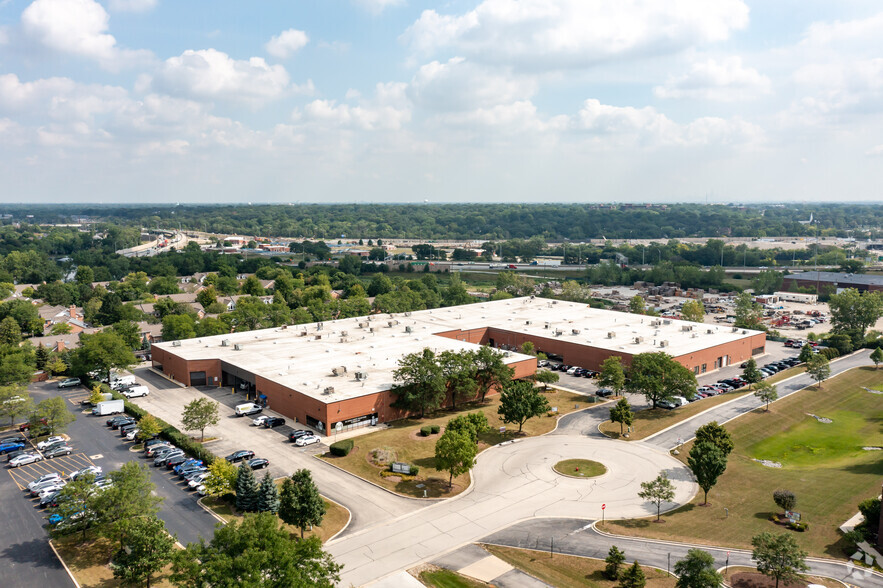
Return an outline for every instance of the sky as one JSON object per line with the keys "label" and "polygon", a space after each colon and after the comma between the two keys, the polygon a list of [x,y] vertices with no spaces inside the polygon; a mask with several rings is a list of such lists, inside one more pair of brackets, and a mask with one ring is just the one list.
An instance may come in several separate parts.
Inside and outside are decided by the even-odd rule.
{"label": "sky", "polygon": [[883,181],[883,5],[877,0],[459,0],[432,3],[415,0],[299,0],[247,2],[224,0],[0,0],[0,202],[193,203],[238,202],[808,202],[881,201]]}

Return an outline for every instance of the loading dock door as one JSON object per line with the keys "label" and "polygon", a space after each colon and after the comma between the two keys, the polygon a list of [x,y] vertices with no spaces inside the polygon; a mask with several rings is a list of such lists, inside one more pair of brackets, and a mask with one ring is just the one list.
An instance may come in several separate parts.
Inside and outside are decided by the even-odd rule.
{"label": "loading dock door", "polygon": [[189,372],[190,382],[191,386],[206,386],[206,372],[202,371],[198,372]]}

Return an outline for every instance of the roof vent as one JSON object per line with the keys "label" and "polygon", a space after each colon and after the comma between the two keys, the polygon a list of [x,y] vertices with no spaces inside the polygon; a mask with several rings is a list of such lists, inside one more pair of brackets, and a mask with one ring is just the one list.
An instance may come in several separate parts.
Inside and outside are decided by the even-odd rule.
{"label": "roof vent", "polygon": [[714,330],[712,329],[706,329],[706,334],[713,334]]}
{"label": "roof vent", "polygon": [[660,347],[664,348],[669,346],[669,341],[665,340],[661,340],[659,344]]}
{"label": "roof vent", "polygon": [[634,342],[635,344],[639,344],[643,343],[644,339],[644,338],[639,336],[634,338]]}
{"label": "roof vent", "polygon": [[348,334],[349,333],[345,330],[344,330],[340,332],[341,337],[346,337]]}
{"label": "roof vent", "polygon": [[616,338],[614,337],[616,336],[615,332],[608,332],[607,334],[607,338],[610,339]]}
{"label": "roof vent", "polygon": [[226,347],[230,345],[230,343],[229,339],[223,339],[221,342],[221,346]]}
{"label": "roof vent", "polygon": [[181,341],[177,340],[176,340],[172,342],[172,346],[175,347],[180,347],[181,345]]}
{"label": "roof vent", "polygon": [[362,381],[366,380],[368,376],[367,372],[360,371],[355,373],[355,377],[356,381]]}
{"label": "roof vent", "polygon": [[580,329],[572,329],[572,333],[573,335],[577,335],[581,333]]}
{"label": "roof vent", "polygon": [[663,325],[669,325],[671,324],[671,320],[669,319],[664,319],[662,322]]}
{"label": "roof vent", "polygon": [[526,320],[525,323],[527,325],[531,325],[532,323],[532,321],[530,320]]}
{"label": "roof vent", "polygon": [[334,387],[328,386],[330,387],[325,387],[323,391],[323,395],[329,395],[334,393]]}
{"label": "roof vent", "polygon": [[243,346],[240,344],[235,344],[234,346],[234,350],[238,351],[242,350]]}
{"label": "roof vent", "polygon": [[405,328],[405,332],[408,333],[412,333],[412,327],[410,326],[406,326]]}

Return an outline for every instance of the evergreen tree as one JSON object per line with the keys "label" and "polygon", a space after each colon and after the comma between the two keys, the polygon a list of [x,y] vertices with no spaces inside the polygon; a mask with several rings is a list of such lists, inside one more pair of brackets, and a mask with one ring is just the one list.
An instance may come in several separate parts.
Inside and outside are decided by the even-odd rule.
{"label": "evergreen tree", "polygon": [[605,559],[606,565],[604,574],[609,580],[614,581],[619,579],[621,566],[625,563],[625,556],[624,552],[614,545],[609,550],[608,555]]}
{"label": "evergreen tree", "polygon": [[256,511],[261,512],[268,512],[277,513],[280,506],[280,501],[278,489],[269,472],[266,472],[262,479],[258,490],[257,505]]}
{"label": "evergreen tree", "polygon": [[36,364],[37,370],[43,370],[46,366],[49,361],[50,357],[50,353],[48,349],[40,343],[37,348],[35,354]]}
{"label": "evergreen tree", "polygon": [[754,359],[750,358],[747,362],[742,374],[742,378],[748,382],[750,386],[755,384],[761,382],[763,378],[763,374],[760,372]]}
{"label": "evergreen tree", "polygon": [[258,484],[254,475],[253,471],[246,461],[239,466],[236,482],[236,508],[241,512],[253,512],[257,510],[258,496]]}
{"label": "evergreen tree", "polygon": [[619,588],[644,588],[646,584],[646,578],[644,573],[637,560],[633,564],[633,565],[626,569],[620,576]]}

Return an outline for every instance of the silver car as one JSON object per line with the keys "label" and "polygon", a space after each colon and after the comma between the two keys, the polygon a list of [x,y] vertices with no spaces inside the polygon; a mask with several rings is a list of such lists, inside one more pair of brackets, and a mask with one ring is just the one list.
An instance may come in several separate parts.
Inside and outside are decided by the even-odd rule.
{"label": "silver car", "polygon": [[11,459],[8,464],[10,468],[16,468],[20,466],[26,465],[42,461],[43,457],[38,453],[32,452],[28,452],[19,455]]}

